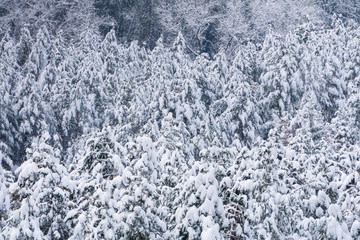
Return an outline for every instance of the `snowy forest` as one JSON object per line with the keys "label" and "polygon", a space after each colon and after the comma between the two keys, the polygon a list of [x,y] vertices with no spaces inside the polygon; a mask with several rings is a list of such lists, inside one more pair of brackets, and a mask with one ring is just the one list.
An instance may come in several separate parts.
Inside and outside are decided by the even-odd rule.
{"label": "snowy forest", "polygon": [[[12,17],[19,21],[0,33],[0,239],[88,239],[159,240],[314,239],[360,239],[360,26],[358,22],[360,7],[341,8],[324,0],[322,4],[313,5],[305,22],[290,15],[293,26],[282,27],[276,13],[267,19],[278,18],[279,22],[265,27],[263,21],[274,6],[254,17],[253,24],[224,29],[225,18],[212,18],[217,24],[205,23],[209,32],[197,31],[196,24],[161,28],[160,20],[171,25],[170,18],[150,17],[156,29],[143,24],[144,29],[128,26],[129,17],[117,18],[119,26],[113,22],[111,12],[106,16],[99,13],[99,8],[110,8],[120,3],[136,4],[130,1],[96,1],[91,10],[104,19],[102,25],[94,18],[94,26],[86,26],[86,30],[77,32],[91,17],[71,26],[60,24],[61,20],[71,25],[73,15],[65,14],[70,20],[58,19],[51,24],[47,22],[52,17],[26,24],[20,21],[16,14],[7,9],[0,7],[0,27]],[[153,13],[160,17],[161,10],[185,9],[185,1],[176,3],[173,9],[165,8],[174,1],[169,0],[161,7],[157,1],[138,1],[144,6],[154,6]],[[75,4],[69,11],[87,11],[87,7]],[[214,16],[231,16],[211,7]],[[329,17],[329,12],[346,15]],[[239,20],[250,23],[251,13],[247,19]],[[205,1],[211,5],[222,1]],[[48,11],[54,10],[49,0]],[[245,13],[237,14],[232,16],[245,17]],[[237,1],[243,5],[251,1]],[[165,16],[180,17],[174,13]],[[305,5],[293,4],[300,9]],[[75,1],[62,1],[70,5]]]}

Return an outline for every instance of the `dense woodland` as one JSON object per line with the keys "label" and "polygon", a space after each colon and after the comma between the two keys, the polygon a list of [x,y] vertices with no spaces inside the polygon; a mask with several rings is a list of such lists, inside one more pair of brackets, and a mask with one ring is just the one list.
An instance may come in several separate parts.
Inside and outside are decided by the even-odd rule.
{"label": "dense woodland", "polygon": [[186,41],[180,32],[170,47],[165,47],[161,36],[152,50],[141,46],[136,41],[127,45],[119,44],[114,30],[109,31],[104,40],[92,29],[83,32],[76,43],[70,44],[60,37],[53,37],[44,25],[33,39],[28,28],[22,28],[18,41],[6,33],[0,43],[0,159],[2,163],[0,170],[0,239],[271,239],[360,239],[360,85],[360,27],[354,22],[344,23],[340,20],[334,20],[329,28],[320,28],[310,23],[301,26],[282,37],[269,30],[262,44],[248,42],[237,47],[232,58],[221,51],[212,57],[206,53],[190,59]]}
{"label": "dense woodland", "polygon": [[247,41],[262,42],[270,25],[278,33],[285,34],[290,30],[302,23],[310,21],[315,24],[329,26],[333,14],[341,15],[344,20],[352,19],[358,22],[360,21],[360,1],[354,0],[238,0],[135,0],[0,0],[0,38],[8,32],[16,39],[20,39],[22,27],[27,26],[34,39],[38,30],[42,25],[46,25],[50,33],[59,35],[68,42],[77,42],[80,38],[81,33],[87,28],[96,29],[103,37],[110,29],[114,29],[119,43],[128,43],[137,40],[141,46],[152,49],[161,35],[163,36],[164,45],[169,46],[180,31],[183,35],[192,54],[197,55],[205,52],[213,56],[221,49],[228,54],[232,55],[236,50],[237,45]]}

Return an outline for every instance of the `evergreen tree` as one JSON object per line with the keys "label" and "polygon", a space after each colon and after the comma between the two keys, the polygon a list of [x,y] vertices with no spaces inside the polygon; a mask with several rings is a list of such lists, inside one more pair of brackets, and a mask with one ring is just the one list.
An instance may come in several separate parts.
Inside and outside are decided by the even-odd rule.
{"label": "evergreen tree", "polygon": [[225,84],[224,98],[214,103],[213,108],[218,108],[220,107],[225,108],[219,112],[216,120],[220,128],[228,140],[231,144],[235,139],[239,139],[244,145],[251,145],[256,140],[255,135],[261,134],[262,128],[261,126],[262,120],[259,114],[258,106],[256,102],[259,89],[259,85],[255,82],[249,83],[246,76],[236,69],[232,68],[231,78],[226,86]]}
{"label": "evergreen tree", "polygon": [[[1,148],[4,154],[11,158],[2,158],[2,165],[9,167],[14,163],[20,163],[21,159],[20,153],[21,143],[20,139],[21,139],[18,129],[18,120],[15,113],[17,111],[12,107],[15,100],[13,96],[13,89],[16,83],[20,79],[19,68],[16,62],[15,55],[16,48],[14,40],[7,35],[3,37],[0,43],[1,54],[0,61],[0,78],[2,79],[0,82],[0,108],[2,109],[0,113],[0,136]],[[5,160],[11,160],[9,161],[3,161]]]}
{"label": "evergreen tree", "polygon": [[166,225],[163,221],[163,211],[159,199],[159,192],[156,186],[159,181],[159,168],[157,162],[157,155],[152,140],[147,137],[138,137],[135,142],[128,142],[126,145],[126,154],[125,159],[127,166],[124,170],[122,183],[124,188],[119,192],[120,200],[118,203],[120,226],[120,239],[163,239],[163,234],[166,230]]}
{"label": "evergreen tree", "polygon": [[[8,189],[9,189],[10,184],[14,182],[14,177],[12,173],[11,172],[6,170],[1,166],[0,169],[0,198],[0,228],[2,229],[6,226],[6,222],[10,213],[10,206],[11,206]],[[0,159],[2,159],[2,161],[7,161],[3,159],[7,157],[0,151]],[[0,239],[4,239],[1,233],[0,235]]]}
{"label": "evergreen tree", "polygon": [[[44,132],[38,142],[34,142],[32,149],[28,149],[28,158],[16,171],[17,176],[17,181],[9,186],[9,193],[11,200],[11,212],[7,224],[4,229],[3,233],[6,239],[17,239],[21,238],[42,239],[63,239],[68,237],[69,231],[63,221],[67,211],[67,201],[69,194],[73,187],[67,176],[67,169],[60,163],[59,156],[60,151],[56,136],[51,137],[48,132]],[[53,143],[55,148],[48,144]]]}
{"label": "evergreen tree", "polygon": [[20,38],[20,40],[16,47],[17,59],[17,61],[18,65],[23,66],[26,62],[28,58],[32,48],[33,40],[30,34],[30,32],[28,28],[25,27],[21,29]]}
{"label": "evergreen tree", "polygon": [[217,164],[204,160],[200,163],[196,162],[183,176],[177,187],[180,189],[179,194],[175,200],[173,219],[172,234],[173,238],[182,239],[223,239],[224,231],[228,224],[225,214],[224,207],[221,199],[219,196],[219,182],[217,178],[223,169],[217,167]]}
{"label": "evergreen tree", "polygon": [[76,182],[78,187],[74,193],[73,198],[74,204],[73,209],[69,211],[65,219],[69,228],[73,230],[69,239],[118,239],[119,235],[119,216],[117,212],[117,204],[121,183],[120,177],[124,170],[124,166],[119,154],[120,154],[121,148],[117,143],[113,134],[112,129],[108,128],[90,137],[86,142],[86,148],[82,157],[71,166],[71,177]]}
{"label": "evergreen tree", "polygon": [[62,84],[65,89],[65,96],[67,103],[62,115],[61,125],[64,137],[68,141],[74,140],[80,135],[84,133],[89,133],[93,127],[101,127],[100,114],[97,110],[101,110],[103,104],[100,98],[101,86],[103,79],[103,61],[98,51],[99,47],[99,41],[97,36],[92,30],[88,30],[82,34],[79,47],[76,52],[77,56],[72,56],[76,59],[71,59],[70,66],[68,67],[74,67],[76,69],[70,69],[72,74]]}
{"label": "evergreen tree", "polygon": [[22,69],[23,70],[22,74],[24,78],[23,82],[18,82],[15,89],[14,94],[15,99],[14,103],[15,113],[19,123],[19,131],[21,134],[21,138],[23,149],[20,149],[21,152],[25,151],[25,148],[29,146],[33,137],[37,136],[53,122],[53,114],[49,105],[43,101],[42,94],[44,81],[42,79],[42,73],[48,62],[48,51],[50,44],[50,36],[45,26],[38,31],[36,42],[33,45],[28,58]]}

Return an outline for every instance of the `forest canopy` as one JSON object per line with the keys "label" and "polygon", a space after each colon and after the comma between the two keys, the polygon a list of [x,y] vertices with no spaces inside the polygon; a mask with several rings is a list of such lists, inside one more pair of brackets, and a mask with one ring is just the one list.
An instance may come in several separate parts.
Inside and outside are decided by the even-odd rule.
{"label": "forest canopy", "polygon": [[284,35],[269,30],[261,43],[249,41],[236,47],[231,57],[222,50],[210,57],[207,52],[191,58],[187,55],[189,44],[183,34],[179,33],[169,48],[160,37],[152,49],[142,46],[137,41],[122,45],[114,28],[103,39],[93,28],[81,33],[77,42],[69,44],[65,38],[51,34],[46,26],[42,26],[34,37],[28,28],[21,28],[18,39],[6,33],[0,43],[0,169],[0,214],[1,238],[8,239],[303,239],[355,239],[360,237],[360,198],[359,194],[360,152],[359,146],[360,108],[359,74],[360,68],[360,29],[355,21],[344,22],[334,18],[330,27],[320,27],[311,23],[304,24]]}

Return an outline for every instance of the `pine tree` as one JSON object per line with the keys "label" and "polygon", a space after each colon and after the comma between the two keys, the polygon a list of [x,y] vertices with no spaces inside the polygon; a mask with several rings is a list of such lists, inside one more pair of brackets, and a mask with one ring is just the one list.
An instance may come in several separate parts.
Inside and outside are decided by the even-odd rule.
{"label": "pine tree", "polygon": [[[291,237],[295,231],[298,222],[301,217],[301,212],[297,207],[297,200],[291,195],[291,191],[296,188],[296,182],[291,181],[291,174],[289,174],[287,160],[284,150],[280,141],[280,137],[276,129],[270,131],[268,140],[261,142],[250,150],[243,148],[233,165],[228,171],[228,175],[232,176],[233,180],[229,179],[227,185],[231,187],[226,196],[227,202],[226,208],[228,217],[231,223],[229,232],[230,238],[284,238]],[[290,205],[291,201],[295,205]]]}
{"label": "pine tree", "polygon": [[219,196],[219,184],[217,177],[221,172],[221,168],[218,168],[216,163],[207,162],[206,160],[200,163],[196,162],[183,176],[178,185],[180,191],[175,200],[173,220],[171,229],[173,238],[182,239],[223,239],[224,235],[224,230],[228,224],[225,214],[224,207],[221,199]]}
{"label": "pine tree", "polygon": [[338,108],[338,101],[345,98],[347,94],[346,91],[346,84],[341,77],[344,68],[343,63],[344,47],[342,43],[344,40],[342,37],[344,30],[343,23],[339,22],[335,29],[329,31],[327,36],[323,35],[319,40],[325,42],[321,42],[321,50],[319,51],[319,55],[313,63],[313,68],[318,68],[314,71],[319,71],[318,75],[314,72],[314,79],[313,86],[319,102],[322,107],[327,120],[330,121]]}
{"label": "pine tree", "polygon": [[[15,113],[16,113],[13,104],[15,100],[13,94],[13,89],[16,82],[20,80],[19,67],[16,62],[16,53],[15,42],[7,35],[3,37],[0,43],[1,54],[0,61],[0,78],[2,79],[0,82],[0,109],[2,109],[0,113],[0,140],[3,153],[7,155],[10,158],[3,158],[1,163],[3,166],[8,165],[9,168],[14,163],[20,163],[21,159],[20,153],[21,143],[20,139],[21,139],[18,129],[18,120]],[[10,161],[3,161],[8,160]]]}
{"label": "pine tree", "polygon": [[225,97],[219,101],[214,103],[213,107],[222,106],[224,107],[220,116],[218,112],[216,115],[219,115],[216,120],[219,127],[227,138],[231,144],[235,139],[239,139],[244,145],[251,145],[256,140],[255,136],[259,134],[262,130],[261,125],[262,121],[258,113],[259,111],[256,103],[259,86],[256,82],[250,84],[246,81],[246,77],[240,72],[233,69],[232,75],[228,83],[225,87],[224,93]]}
{"label": "pine tree", "polygon": [[[63,239],[68,237],[69,230],[65,225],[63,221],[67,210],[67,201],[69,194],[73,187],[67,176],[67,170],[60,162],[59,158],[60,146],[57,142],[57,136],[51,137],[48,132],[44,132],[38,142],[34,142],[32,149],[28,149],[28,158],[16,171],[17,176],[17,181],[9,186],[9,191],[11,202],[11,212],[7,224],[4,229],[3,233],[6,239],[28,238],[37,239]],[[52,141],[56,147],[49,145]]]}
{"label": "pine tree", "polygon": [[20,38],[20,40],[16,47],[17,59],[17,61],[18,65],[23,66],[26,62],[28,58],[32,48],[33,40],[30,34],[29,28],[25,27],[21,29]]}
{"label": "pine tree", "polygon": [[126,145],[126,154],[125,159],[127,166],[124,170],[122,183],[123,181],[124,188],[119,192],[120,200],[118,204],[119,210],[119,218],[121,222],[120,229],[120,239],[162,239],[163,234],[166,230],[166,225],[163,221],[163,209],[160,204],[158,188],[156,187],[159,180],[159,168],[157,162],[157,155],[152,140],[147,137],[138,137],[135,142],[128,142]]}
{"label": "pine tree", "polygon": [[161,128],[160,135],[156,143],[157,153],[159,161],[160,172],[159,181],[159,191],[160,195],[159,198],[161,206],[164,208],[164,219],[168,224],[169,228],[165,235],[165,238],[171,238],[171,228],[172,224],[170,224],[173,219],[174,207],[174,199],[178,196],[179,192],[178,184],[183,175],[187,171],[194,161],[194,157],[192,153],[192,150],[187,147],[188,134],[183,124],[178,124],[177,122],[170,113],[161,122]]}
{"label": "pine tree", "polygon": [[292,114],[296,109],[294,106],[301,97],[296,94],[299,90],[296,89],[299,81],[302,81],[299,74],[294,76],[298,67],[296,56],[292,44],[295,44],[295,49],[298,43],[289,42],[293,39],[288,38],[289,43],[285,45],[286,44],[281,43],[279,38],[271,33],[269,33],[264,41],[262,65],[262,75],[259,77],[262,84],[262,91],[261,95],[265,97],[261,104],[264,112],[267,109],[272,109],[272,113],[264,113],[265,119],[272,119],[276,121],[278,117],[282,115],[286,111]]}
{"label": "pine tree", "polygon": [[100,46],[101,56],[104,65],[101,70],[104,71],[103,77],[104,79],[102,83],[97,87],[97,93],[102,102],[102,106],[100,109],[103,119],[104,124],[115,125],[119,123],[119,117],[114,113],[114,109],[119,98],[124,97],[123,87],[127,86],[126,80],[128,80],[125,71],[125,67],[127,63],[127,50],[124,46],[117,44],[116,38],[115,31],[111,30],[105,37]]}
{"label": "pine tree", "polygon": [[254,43],[250,42],[249,41],[246,45],[242,45],[238,46],[238,48],[235,54],[235,56],[232,63],[232,71],[240,71],[245,78],[247,82],[257,82],[258,80],[258,71],[259,71],[258,67],[257,51],[257,47]]}
{"label": "pine tree", "polygon": [[73,210],[69,211],[65,219],[72,232],[69,239],[118,239],[119,235],[119,218],[117,202],[119,199],[118,195],[121,190],[121,175],[124,169],[124,165],[122,159],[120,158],[121,148],[116,141],[111,128],[108,128],[90,137],[86,142],[85,150],[83,152],[83,156],[72,164],[70,173],[73,180],[77,183],[78,187],[73,195],[74,203]]}
{"label": "pine tree", "polygon": [[48,62],[48,51],[50,44],[50,36],[45,26],[38,31],[36,42],[33,45],[27,60],[22,69],[22,74],[24,78],[23,82],[18,82],[15,88],[14,95],[15,99],[14,103],[15,113],[19,123],[19,131],[21,134],[21,139],[23,147],[20,151],[24,151],[30,144],[32,137],[37,136],[50,125],[53,120],[53,114],[49,105],[42,98],[43,85],[44,83],[42,79],[42,73]]}
{"label": "pine tree", "polygon": [[215,57],[213,61],[212,60],[208,67],[211,69],[206,69],[207,73],[210,73],[207,80],[208,86],[214,96],[214,100],[217,100],[223,97],[224,85],[228,84],[229,78],[229,65],[230,65],[227,60],[226,56],[223,52],[219,52]]}
{"label": "pine tree", "polygon": [[[6,226],[6,222],[10,213],[10,206],[11,206],[8,189],[9,189],[10,184],[14,182],[14,177],[12,173],[13,172],[8,171],[1,166],[0,167],[0,197],[0,229],[2,229]],[[4,155],[0,150],[0,158],[2,162],[6,162],[9,160],[3,160],[8,156]],[[4,239],[1,233],[0,235],[0,239]]]}
{"label": "pine tree", "polygon": [[[74,74],[67,80],[70,82],[65,82],[63,84],[66,89],[66,94],[68,107],[63,110],[61,124],[63,133],[65,139],[72,140],[76,139],[81,134],[90,132],[93,127],[101,127],[102,122],[100,118],[104,110],[103,102],[101,98],[101,88],[103,81],[104,74],[103,69],[103,61],[98,50],[99,49],[97,35],[90,30],[88,30],[82,34],[81,44],[76,53],[79,55],[74,59],[72,59],[73,64],[75,64]],[[67,86],[70,83],[71,87]]]}

